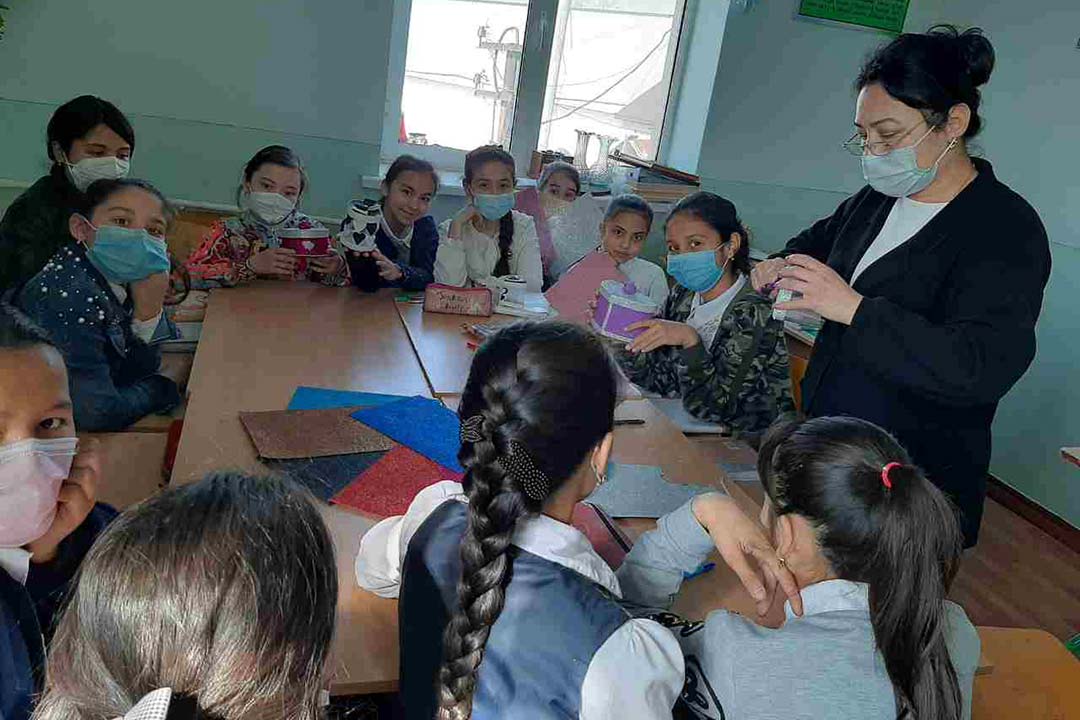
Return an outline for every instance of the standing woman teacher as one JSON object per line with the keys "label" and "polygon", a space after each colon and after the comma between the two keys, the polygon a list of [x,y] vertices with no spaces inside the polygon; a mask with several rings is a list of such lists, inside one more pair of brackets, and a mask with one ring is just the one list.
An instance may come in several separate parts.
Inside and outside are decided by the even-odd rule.
{"label": "standing woman teacher", "polygon": [[860,157],[867,186],[841,204],[835,213],[794,237],[778,257],[759,264],[751,274],[755,288],[802,292],[777,308],[815,310],[828,321],[820,332],[802,387],[804,412],[812,416],[851,415],[875,422],[894,432],[929,476],[959,506],[966,547],[977,541],[991,453],[991,426],[999,401],[1024,373],[1036,353],[1035,328],[1051,266],[1047,234],[1034,208],[995,177],[990,162],[969,156],[968,143],[981,130],[979,87],[988,81],[994,64],[993,47],[977,28],[961,33],[949,26],[938,26],[923,34],[904,34],[877,51],[864,65],[857,80],[856,133],[845,145]]}

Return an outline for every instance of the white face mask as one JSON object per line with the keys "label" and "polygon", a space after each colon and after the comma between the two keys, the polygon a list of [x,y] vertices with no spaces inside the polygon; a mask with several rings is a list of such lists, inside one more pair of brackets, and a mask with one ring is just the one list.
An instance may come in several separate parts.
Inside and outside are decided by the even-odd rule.
{"label": "white face mask", "polygon": [[246,191],[243,200],[244,207],[253,213],[257,218],[270,225],[275,225],[286,219],[294,210],[296,205],[295,201],[277,193]]}
{"label": "white face mask", "polygon": [[48,531],[55,517],[58,492],[63,481],[69,476],[79,440],[74,437],[45,440],[31,439],[0,446],[0,548],[19,548],[37,539]]}
{"label": "white face mask", "polygon": [[99,157],[85,158],[74,164],[64,162],[68,176],[79,191],[84,192],[95,181],[104,179],[113,180],[128,177],[131,161],[113,156],[108,157]]}

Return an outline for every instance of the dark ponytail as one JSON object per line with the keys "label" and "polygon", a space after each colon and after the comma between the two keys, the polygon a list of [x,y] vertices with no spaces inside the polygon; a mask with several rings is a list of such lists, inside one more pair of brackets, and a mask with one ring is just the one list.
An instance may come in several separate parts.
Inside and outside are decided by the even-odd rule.
{"label": "dark ponytail", "polygon": [[472,441],[463,441],[458,457],[466,471],[463,483],[469,500],[467,528],[461,545],[462,575],[457,589],[459,603],[445,631],[443,664],[439,674],[439,718],[469,718],[479,668],[490,631],[502,611],[511,571],[510,542],[518,519],[540,512],[546,499],[571,478],[594,447],[613,429],[618,376],[609,354],[598,338],[583,328],[562,321],[511,325],[497,332],[476,353],[458,411],[465,425],[472,425]]}
{"label": "dark ponytail", "polygon": [[[487,145],[475,149],[466,155],[463,180],[466,187],[472,182],[474,175],[481,166],[489,162],[497,162],[506,165],[510,170],[512,177],[516,177],[516,165],[513,157],[499,146]],[[493,271],[493,277],[501,277],[510,274],[511,249],[514,233],[513,210],[500,218],[498,240],[500,252],[500,256]]]}
{"label": "dark ponytail", "polygon": [[870,613],[876,644],[895,690],[898,717],[941,720],[959,720],[962,709],[957,677],[946,647],[945,598],[958,567],[962,540],[956,512],[942,493],[913,465],[907,453],[890,434],[871,423],[854,418],[826,417],[805,421],[781,421],[768,430],[759,451],[759,474],[777,515],[792,513],[805,517],[815,527],[822,552],[839,578],[868,584]]}
{"label": "dark ponytail", "polygon": [[712,193],[701,191],[684,197],[673,207],[668,216],[667,223],[680,214],[688,214],[707,224],[720,235],[722,242],[730,242],[732,234],[736,232],[740,234],[742,241],[737,252],[731,261],[733,268],[741,275],[749,275],[752,268],[750,261],[750,237],[749,232],[738,216],[734,205],[731,201]]}
{"label": "dark ponytail", "polygon": [[856,89],[861,90],[868,85],[879,83],[890,96],[911,107],[921,111],[930,126],[939,127],[945,123],[952,106],[966,103],[972,115],[964,138],[975,137],[981,130],[982,120],[978,112],[981,101],[979,87],[988,82],[995,64],[995,53],[992,45],[979,28],[971,28],[962,32],[952,25],[935,25],[925,33],[906,33],[875,51],[864,64],[856,81]]}

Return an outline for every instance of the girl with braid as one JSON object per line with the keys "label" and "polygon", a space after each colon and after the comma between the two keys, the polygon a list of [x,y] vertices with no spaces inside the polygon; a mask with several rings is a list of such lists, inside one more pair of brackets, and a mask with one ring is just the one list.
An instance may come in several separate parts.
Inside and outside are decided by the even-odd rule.
{"label": "girl with braid", "polygon": [[400,596],[401,694],[408,719],[453,718],[669,718],[684,681],[683,657],[673,634],[654,621],[633,618],[617,604],[621,593],[614,573],[570,523],[573,507],[602,481],[611,450],[618,373],[599,339],[577,326],[556,322],[509,326],[489,339],[476,354],[460,406],[462,441],[459,458],[466,472],[463,484],[443,483],[422,490],[404,516],[383,521],[363,537],[356,566],[359,585],[385,596]]}
{"label": "girl with braid", "polygon": [[[568,718],[634,720],[669,719],[684,682],[684,662],[677,640],[668,630],[650,619],[632,617],[618,602],[623,594],[614,572],[594,551],[587,538],[570,524],[574,506],[602,483],[612,448],[618,372],[600,340],[586,330],[562,321],[506,326],[477,351],[459,408],[462,439],[459,459],[466,471],[463,483],[440,483],[420,492],[404,516],[384,520],[363,536],[355,569],[360,586],[386,597],[400,597],[401,695],[409,719]],[[778,580],[779,561],[758,525],[747,523],[728,534],[737,540],[733,550],[719,549],[756,598],[767,594],[750,570],[743,553],[750,554]],[[786,578],[785,589],[799,602],[793,578]]]}
{"label": "girl with braid", "polygon": [[511,155],[498,146],[483,146],[468,153],[465,161],[463,185],[469,203],[451,219],[443,222],[439,228],[440,239],[434,272],[435,282],[455,286],[483,286],[496,289],[495,280],[509,274],[524,278],[528,292],[541,292],[543,273],[538,235],[532,218],[515,210],[515,162]]}

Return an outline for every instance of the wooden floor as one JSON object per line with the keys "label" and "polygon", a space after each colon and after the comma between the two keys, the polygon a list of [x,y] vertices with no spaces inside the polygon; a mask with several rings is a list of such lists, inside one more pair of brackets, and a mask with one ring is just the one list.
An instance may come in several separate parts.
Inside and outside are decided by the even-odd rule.
{"label": "wooden floor", "polygon": [[[975,625],[1043,629],[1065,642],[1080,631],[1080,555],[1002,505],[988,498],[986,502],[978,546],[964,553],[960,571],[954,583],[950,598],[962,606]],[[757,500],[764,494],[758,483],[746,482],[739,485]],[[713,443],[707,441],[698,444],[715,455],[721,453]]]}

